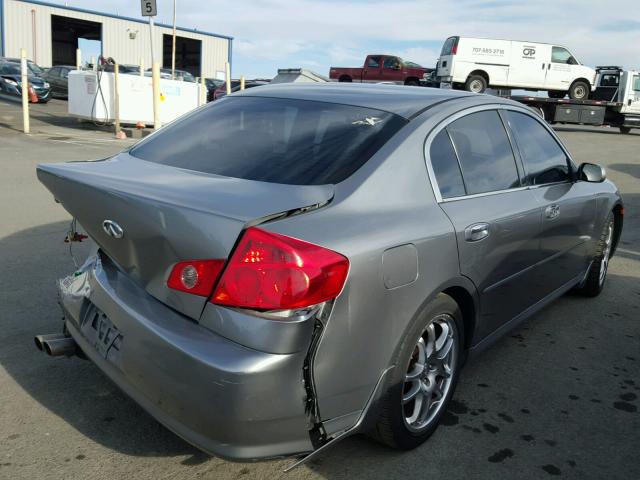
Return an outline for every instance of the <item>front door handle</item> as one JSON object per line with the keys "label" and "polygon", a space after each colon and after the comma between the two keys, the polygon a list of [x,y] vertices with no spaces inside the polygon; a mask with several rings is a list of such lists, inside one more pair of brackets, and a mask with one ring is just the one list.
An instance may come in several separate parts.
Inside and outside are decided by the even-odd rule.
{"label": "front door handle", "polygon": [[550,219],[554,219],[558,217],[560,214],[560,206],[556,204],[552,204],[552,205],[547,206],[545,210],[545,214],[546,218]]}
{"label": "front door handle", "polygon": [[485,238],[489,235],[489,223],[478,223],[470,226],[465,229],[465,240],[471,242],[479,241]]}

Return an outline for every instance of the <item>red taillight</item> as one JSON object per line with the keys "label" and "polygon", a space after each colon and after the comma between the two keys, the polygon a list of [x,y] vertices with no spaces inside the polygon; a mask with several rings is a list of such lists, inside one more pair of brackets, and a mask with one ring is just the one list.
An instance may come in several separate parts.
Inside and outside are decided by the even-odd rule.
{"label": "red taillight", "polygon": [[209,296],[221,271],[224,266],[224,260],[191,260],[177,263],[173,268],[167,281],[168,287],[177,290],[201,296]]}
{"label": "red taillight", "polygon": [[308,307],[335,298],[341,291],[346,280],[349,264],[347,258],[331,250],[293,238],[252,227],[247,229],[231,257],[211,298],[211,302],[222,305],[263,310],[281,310]]}
{"label": "red taillight", "polygon": [[457,53],[457,49],[458,49],[457,41],[453,46],[451,50],[451,54],[454,55],[458,54]]}

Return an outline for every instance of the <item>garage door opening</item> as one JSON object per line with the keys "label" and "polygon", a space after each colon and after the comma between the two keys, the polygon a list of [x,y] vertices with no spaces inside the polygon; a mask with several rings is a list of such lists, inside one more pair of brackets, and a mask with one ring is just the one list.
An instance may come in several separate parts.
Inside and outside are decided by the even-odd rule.
{"label": "garage door opening", "polygon": [[[179,70],[184,70],[197,77],[200,77],[201,67],[201,41],[193,39],[177,36],[176,39],[176,51],[175,68]],[[163,34],[163,68],[172,68],[172,35]]]}
{"label": "garage door opening", "polygon": [[79,46],[79,39],[91,41],[91,43],[99,42],[101,52],[102,30],[102,23],[59,16],[55,15],[51,15],[52,45],[52,65],[76,65],[76,50]]}

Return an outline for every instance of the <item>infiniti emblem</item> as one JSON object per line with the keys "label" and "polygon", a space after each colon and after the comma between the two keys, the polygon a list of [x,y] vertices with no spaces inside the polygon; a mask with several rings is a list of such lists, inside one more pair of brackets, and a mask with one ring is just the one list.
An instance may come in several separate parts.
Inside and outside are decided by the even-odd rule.
{"label": "infiniti emblem", "polygon": [[116,239],[119,239],[123,237],[124,233],[123,229],[121,228],[119,224],[114,221],[106,219],[102,223],[102,227],[106,234]]}

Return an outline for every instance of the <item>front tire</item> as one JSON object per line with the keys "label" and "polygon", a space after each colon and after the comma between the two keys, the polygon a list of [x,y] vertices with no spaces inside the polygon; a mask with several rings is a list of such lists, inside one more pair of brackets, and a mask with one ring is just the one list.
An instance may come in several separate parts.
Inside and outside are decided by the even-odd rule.
{"label": "front tire", "polygon": [[488,86],[487,81],[483,76],[479,75],[470,75],[467,80],[465,84],[465,90],[475,93],[484,93]]}
{"label": "front tire", "polygon": [[589,297],[594,297],[599,295],[603,289],[606,278],[613,242],[615,227],[613,215],[610,213],[606,220],[604,228],[601,234],[596,253],[594,257],[585,281],[583,285],[578,288],[578,292],[583,295]]}
{"label": "front tire", "polygon": [[619,127],[621,133],[624,134],[630,134],[632,128],[628,127],[620,126],[622,127]]}
{"label": "front tire", "polygon": [[589,96],[590,90],[590,86],[587,82],[581,81],[575,81],[571,86],[569,90],[569,97],[574,100],[587,100]]}
{"label": "front tire", "polygon": [[464,332],[461,312],[456,302],[448,295],[440,294],[427,305],[410,327],[399,348],[395,360],[395,366],[388,389],[381,401],[381,412],[373,436],[378,440],[396,449],[408,450],[419,446],[433,434],[446,410],[455,389],[463,359]]}

